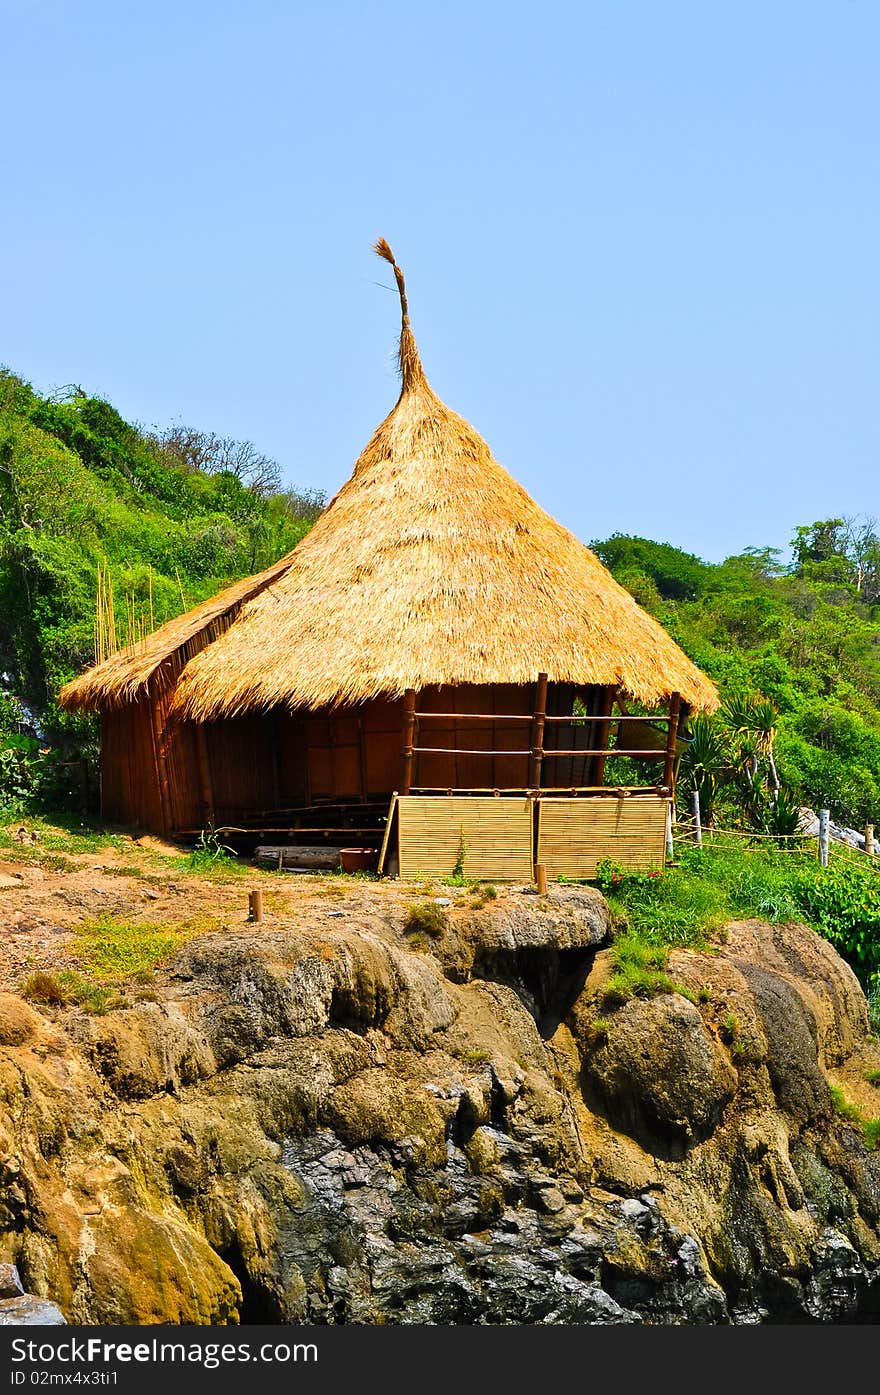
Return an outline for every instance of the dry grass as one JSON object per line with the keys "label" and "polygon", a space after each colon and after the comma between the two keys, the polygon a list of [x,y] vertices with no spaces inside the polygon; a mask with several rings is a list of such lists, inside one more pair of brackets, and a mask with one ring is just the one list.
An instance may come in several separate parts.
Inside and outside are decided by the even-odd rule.
{"label": "dry grass", "polygon": [[651,708],[677,692],[698,711],[717,707],[717,690],[582,543],[540,508],[497,462],[476,430],[439,400],[426,379],[409,323],[403,278],[386,243],[375,249],[393,265],[403,306],[400,350],[401,396],[355,464],[353,473],[294,552],[260,576],[241,583],[157,632],[137,653],[116,656],[63,689],[61,702],[69,707],[130,699],[152,675],[177,685],[172,711],[179,716],[205,722],[280,705],[311,708],[364,702],[436,685],[532,684],[541,669],[553,684],[614,685]]}

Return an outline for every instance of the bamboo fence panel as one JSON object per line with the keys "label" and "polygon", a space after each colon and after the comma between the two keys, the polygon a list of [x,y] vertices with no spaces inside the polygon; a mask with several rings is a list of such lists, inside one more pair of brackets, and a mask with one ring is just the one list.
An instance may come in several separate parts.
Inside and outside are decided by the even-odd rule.
{"label": "bamboo fence panel", "polygon": [[589,878],[594,877],[598,861],[610,859],[628,869],[639,870],[663,866],[665,858],[666,815],[668,800],[656,796],[613,801],[603,800],[541,799],[538,808],[538,851],[536,861],[546,867],[548,877]]}
{"label": "bamboo fence panel", "polygon": [[447,877],[453,874],[463,845],[464,851],[462,871],[466,877],[486,880],[531,882],[533,873],[532,850],[533,824],[532,803],[527,798],[401,796],[397,801],[399,836],[399,875],[403,878],[415,878],[421,875]]}

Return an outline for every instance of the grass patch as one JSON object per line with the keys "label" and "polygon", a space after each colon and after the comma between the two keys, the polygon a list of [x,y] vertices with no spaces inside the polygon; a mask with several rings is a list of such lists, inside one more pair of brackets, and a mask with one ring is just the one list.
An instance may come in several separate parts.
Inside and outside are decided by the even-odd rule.
{"label": "grass patch", "polygon": [[604,989],[603,1000],[610,1006],[620,1006],[635,997],[649,998],[661,993],[675,991],[675,983],[665,971],[668,959],[668,946],[631,932],[615,937],[611,951],[613,971]]}
{"label": "grass patch", "polygon": [[873,1150],[880,1146],[880,1118],[865,1116],[856,1104],[849,1100],[841,1088],[834,1085],[828,1085],[834,1111],[838,1116],[856,1125],[860,1128],[866,1147]]}
{"label": "grass patch", "polygon": [[727,920],[754,918],[776,923],[803,921],[828,939],[857,973],[867,994],[873,1030],[880,1033],[880,869],[875,862],[835,860],[828,869],[821,869],[811,851],[781,852],[771,848],[748,849],[714,847],[710,844],[701,848],[684,846],[679,853],[679,864],[661,876],[651,873],[630,873],[610,862],[598,864],[596,881],[605,894],[618,929],[652,944],[706,949]]}
{"label": "grass patch", "polygon": [[63,1006],[67,1001],[64,988],[57,975],[44,971],[34,971],[23,983],[21,989],[22,996],[36,1004],[47,1006]]}
{"label": "grass patch", "polygon": [[490,883],[488,884],[479,884],[472,886],[471,893],[471,899],[468,904],[470,909],[480,909],[484,908],[486,904],[497,899],[498,894],[496,887]]}
{"label": "grass patch", "polygon": [[83,923],[76,930],[77,955],[82,976],[94,985],[120,984],[129,980],[144,981],[149,979],[156,967],[169,958],[188,940],[200,934],[213,932],[222,928],[222,921],[215,916],[197,915],[179,923],[153,923],[135,922],[106,915]]}
{"label": "grass patch", "polygon": [[610,1025],[607,1019],[600,1016],[590,1020],[585,1026],[583,1033],[584,1040],[589,1046],[600,1047],[608,1040]]}
{"label": "grass patch", "polygon": [[409,906],[404,927],[404,932],[411,935],[418,934],[424,934],[436,938],[442,934],[447,924],[447,916],[444,908],[433,901],[427,900],[414,903]]}

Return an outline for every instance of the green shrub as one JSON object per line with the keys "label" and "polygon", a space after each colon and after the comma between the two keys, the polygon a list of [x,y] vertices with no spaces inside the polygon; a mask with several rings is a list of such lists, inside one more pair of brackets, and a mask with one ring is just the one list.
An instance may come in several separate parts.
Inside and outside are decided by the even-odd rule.
{"label": "green shrub", "polygon": [[403,930],[408,934],[425,933],[435,938],[442,934],[447,924],[447,916],[444,908],[433,901],[427,900],[410,904]]}

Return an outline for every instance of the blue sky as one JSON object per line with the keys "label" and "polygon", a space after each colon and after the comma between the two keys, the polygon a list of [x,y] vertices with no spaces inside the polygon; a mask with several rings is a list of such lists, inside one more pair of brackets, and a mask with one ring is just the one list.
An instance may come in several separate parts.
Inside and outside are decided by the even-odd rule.
{"label": "blue sky", "polygon": [[0,0],[3,311],[0,358],[42,389],[76,381],[147,425],[181,422],[252,440],[282,463],[288,482],[335,491],[396,395],[393,354],[398,318],[388,268],[369,253],[375,236],[386,235],[406,272],[412,317],[427,372],[440,396],[477,426],[498,458],[544,506],[586,541],[617,530],[661,538],[715,560],[749,545],[785,547],[795,524],[835,514],[878,514],[878,328],[880,7],[865,0],[818,3],[546,3],[292,3],[167,0]]}

